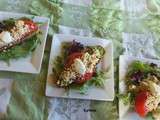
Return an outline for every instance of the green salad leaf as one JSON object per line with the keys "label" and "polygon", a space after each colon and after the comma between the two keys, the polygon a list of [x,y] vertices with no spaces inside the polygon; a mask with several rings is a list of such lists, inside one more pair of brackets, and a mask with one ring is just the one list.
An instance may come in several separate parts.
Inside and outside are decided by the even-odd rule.
{"label": "green salad leaf", "polygon": [[128,93],[120,94],[117,95],[118,98],[122,100],[125,105],[129,105],[128,104],[132,105],[134,103],[134,99],[135,97],[133,93],[129,92]]}
{"label": "green salad leaf", "polygon": [[146,117],[146,120],[155,120],[153,116],[152,112],[149,112]]}
{"label": "green salad leaf", "polygon": [[92,79],[88,81],[90,85],[93,85],[97,87],[104,87],[105,81],[107,77],[106,74],[107,71],[96,71],[96,75],[93,77],[92,78]]}
{"label": "green salad leaf", "polygon": [[149,64],[146,64],[140,61],[135,61],[129,66],[128,70],[128,74],[131,74],[137,71],[147,72],[151,71],[152,67],[151,69],[151,65],[150,67]]}
{"label": "green salad leaf", "polygon": [[93,77],[91,77],[93,78],[87,81],[87,82],[82,85],[76,85],[74,84],[70,86],[71,89],[75,89],[79,91],[80,94],[86,94],[88,90],[91,86],[94,86],[99,88],[103,88],[105,84],[105,80],[107,79],[106,73],[108,72],[106,71],[97,71],[95,76]]}
{"label": "green salad leaf", "polygon": [[17,45],[14,47],[10,49],[5,52],[1,52],[0,55],[0,60],[10,63],[8,62],[12,59],[16,59],[25,57],[34,51],[38,44],[40,44],[40,36],[39,38],[40,33],[38,34],[36,34],[27,40],[23,43],[19,45]]}
{"label": "green salad leaf", "polygon": [[128,66],[127,78],[130,79],[130,78],[134,73],[139,71],[142,72],[143,76],[146,77],[147,77],[148,74],[152,74],[159,78],[160,78],[160,68],[156,65],[152,63],[147,63],[139,61],[134,61],[134,63],[133,61],[129,67]]}
{"label": "green salad leaf", "polygon": [[78,85],[74,84],[70,86],[70,90],[71,89],[79,90],[77,91],[81,94],[86,94],[89,88],[89,85],[87,83],[86,81],[86,83],[82,85]]}

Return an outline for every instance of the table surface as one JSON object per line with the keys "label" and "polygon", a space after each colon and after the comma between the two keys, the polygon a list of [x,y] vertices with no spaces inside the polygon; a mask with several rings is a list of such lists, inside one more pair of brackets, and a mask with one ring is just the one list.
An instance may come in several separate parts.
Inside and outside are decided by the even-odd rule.
{"label": "table surface", "polygon": [[[46,80],[51,43],[51,36],[55,33],[71,34],[84,36],[95,37],[99,37],[109,39],[113,41],[114,45],[115,78],[115,86],[116,94],[118,91],[118,59],[121,54],[128,54],[134,56],[150,58],[159,59],[160,53],[160,44],[159,40],[160,28],[159,16],[160,4],[158,1],[154,0],[147,1],[147,0],[100,0],[77,0],[75,3],[75,0],[0,0],[0,10],[4,11],[8,11],[33,14],[40,16],[44,16],[50,18],[50,29],[49,31],[41,73],[37,75],[27,74],[14,73],[10,72],[0,72],[0,77],[1,79],[5,78],[9,76],[13,81],[10,91],[11,95],[5,117],[4,119],[11,120],[9,119],[18,120],[69,120],[114,120],[118,119],[118,102],[117,98],[112,102],[89,101],[85,100],[62,99],[58,98],[49,98],[45,97],[45,90]],[[94,110],[94,112],[86,112],[86,110]],[[2,94],[3,90],[0,95]]]}

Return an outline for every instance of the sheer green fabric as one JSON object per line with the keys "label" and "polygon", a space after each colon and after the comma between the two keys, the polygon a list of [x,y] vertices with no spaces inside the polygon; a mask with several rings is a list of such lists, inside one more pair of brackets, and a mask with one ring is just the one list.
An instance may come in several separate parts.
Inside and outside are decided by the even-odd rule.
{"label": "sheer green fabric", "polygon": [[[58,25],[64,25],[69,27],[73,27],[86,29],[90,30],[93,34],[93,36],[105,38],[113,41],[114,45],[115,75],[115,83],[116,94],[118,91],[118,59],[119,55],[123,53],[122,44],[122,33],[125,29],[123,28],[125,27],[123,19],[124,19],[123,13],[120,9],[120,0],[94,0],[91,6],[86,7],[67,4],[62,3],[62,1],[58,0],[0,0],[0,9],[9,11],[24,12],[30,13],[36,15],[50,17],[50,28],[49,35],[53,35],[56,32],[58,32]],[[11,98],[8,109],[7,114],[5,119],[12,120],[42,120],[47,119],[48,113],[48,101],[45,95],[45,88],[49,57],[51,37],[48,37],[41,73],[38,75],[21,74],[17,73],[0,72],[0,78],[10,74],[14,80],[11,92]],[[97,111],[91,114],[91,118],[94,120],[116,120],[118,117],[118,106],[117,108],[118,102],[116,98],[113,102],[105,102],[91,101],[91,108]],[[160,36],[159,17],[155,11],[151,9],[153,5],[159,6],[158,0],[153,4],[149,3],[147,4],[151,5],[147,8],[151,11],[153,11],[152,14],[147,14],[144,19],[142,23],[144,27],[156,34],[158,40],[156,41],[155,48],[160,55],[160,50],[158,49],[160,45],[160,41],[158,36]]]}

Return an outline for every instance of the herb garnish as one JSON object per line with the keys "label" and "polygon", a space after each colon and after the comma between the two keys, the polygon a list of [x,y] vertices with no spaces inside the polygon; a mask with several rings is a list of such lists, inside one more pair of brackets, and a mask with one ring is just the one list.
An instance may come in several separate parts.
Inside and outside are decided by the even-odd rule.
{"label": "herb garnish", "polygon": [[105,84],[105,80],[107,79],[106,73],[108,72],[106,71],[97,71],[95,76],[92,77],[92,79],[87,81],[87,82],[82,85],[76,85],[74,84],[70,86],[71,89],[75,89],[79,91],[80,94],[86,94],[90,86],[94,86],[99,88],[103,88]]}

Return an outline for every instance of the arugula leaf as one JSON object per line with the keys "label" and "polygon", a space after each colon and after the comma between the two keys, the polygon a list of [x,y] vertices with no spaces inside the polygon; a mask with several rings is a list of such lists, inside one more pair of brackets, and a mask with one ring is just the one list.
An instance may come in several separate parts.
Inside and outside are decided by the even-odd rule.
{"label": "arugula leaf", "polygon": [[82,85],[79,85],[73,84],[69,87],[72,89],[75,89],[79,91],[80,94],[86,94],[90,86],[91,87],[92,86],[99,87],[103,88],[105,83],[106,78],[105,73],[106,75],[106,71],[97,71],[96,75],[93,77],[92,78],[92,79],[87,81],[87,82]]}
{"label": "arugula leaf", "polygon": [[127,105],[131,103],[131,98],[132,100],[131,96],[132,97],[131,93],[127,93],[123,94],[118,94],[117,97],[122,100],[125,105]]}
{"label": "arugula leaf", "polygon": [[89,87],[89,83],[88,85],[86,81],[86,83],[82,85],[73,84],[70,86],[68,87],[71,89],[79,90],[77,91],[81,94],[86,94],[90,86]]}
{"label": "arugula leaf", "polygon": [[90,85],[93,85],[97,87],[104,87],[105,81],[107,77],[105,76],[106,74],[106,72],[102,71],[96,71],[96,75],[93,77],[92,78],[92,79],[88,81]]}

